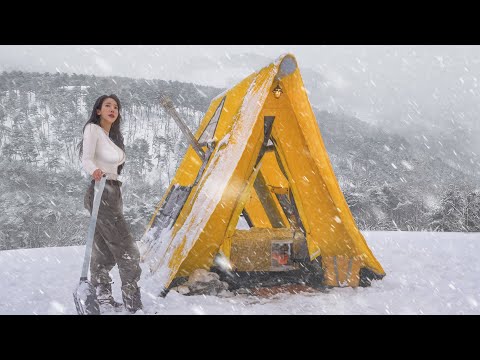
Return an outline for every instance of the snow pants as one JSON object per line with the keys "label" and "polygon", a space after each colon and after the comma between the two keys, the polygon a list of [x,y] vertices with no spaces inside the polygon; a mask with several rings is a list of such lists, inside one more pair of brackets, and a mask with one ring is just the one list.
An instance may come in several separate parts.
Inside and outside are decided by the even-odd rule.
{"label": "snow pants", "polygon": [[[124,305],[140,302],[140,290],[137,284],[141,274],[139,250],[129,230],[123,214],[123,201],[120,187],[121,183],[115,180],[107,180],[100,204],[95,232],[90,265],[91,279],[92,285],[97,286],[103,284],[108,284],[113,281],[109,273],[115,265],[118,265],[119,272],[122,285],[122,294]],[[84,205],[91,215],[94,196],[94,187],[95,183],[93,179],[85,194],[84,201]]]}

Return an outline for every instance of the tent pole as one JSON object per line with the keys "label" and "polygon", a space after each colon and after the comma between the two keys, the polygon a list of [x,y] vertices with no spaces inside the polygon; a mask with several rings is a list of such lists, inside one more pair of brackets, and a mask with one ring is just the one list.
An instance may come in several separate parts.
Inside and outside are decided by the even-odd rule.
{"label": "tent pole", "polygon": [[205,160],[205,154],[199,145],[197,141],[186,125],[183,121],[178,113],[175,108],[172,100],[163,94],[160,99],[161,104],[169,115],[173,118],[193,148],[202,160]]}

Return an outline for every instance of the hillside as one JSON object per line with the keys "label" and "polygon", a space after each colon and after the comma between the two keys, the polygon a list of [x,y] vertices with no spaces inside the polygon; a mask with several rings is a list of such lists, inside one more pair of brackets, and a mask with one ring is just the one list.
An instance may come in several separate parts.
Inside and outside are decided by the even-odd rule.
{"label": "hillside", "polygon": [[[168,93],[190,129],[195,132],[212,98],[225,90],[179,82],[79,75],[16,72],[0,73],[0,165],[5,171],[0,172],[0,219],[2,226],[0,233],[0,250],[17,248],[76,245],[82,244],[87,213],[82,206],[83,193],[88,179],[80,170],[77,152],[82,130],[95,99],[103,93],[116,93],[122,101],[123,125],[127,155],[123,191],[126,217],[136,238],[140,237],[156,205],[171,180],[186,149],[186,142],[173,120],[164,113],[158,102],[160,94]],[[318,122],[337,177],[359,227],[365,230],[398,230],[478,231],[480,212],[480,197],[475,190],[479,184],[478,157],[459,150],[454,152],[454,139],[415,134],[409,138],[389,132],[350,116],[315,109]]]}

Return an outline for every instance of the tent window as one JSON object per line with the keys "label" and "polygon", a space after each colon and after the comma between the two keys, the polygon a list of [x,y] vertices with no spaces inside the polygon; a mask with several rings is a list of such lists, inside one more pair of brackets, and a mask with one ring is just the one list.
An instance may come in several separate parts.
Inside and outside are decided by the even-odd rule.
{"label": "tent window", "polygon": [[210,120],[207,126],[200,137],[198,141],[199,143],[203,143],[207,142],[212,139],[213,139],[215,132],[223,107],[226,97],[224,97],[217,108],[214,114]]}
{"label": "tent window", "polygon": [[188,186],[181,186],[177,185],[172,187],[170,191],[160,209],[155,219],[153,226],[157,227],[157,231],[160,231],[166,228],[169,228],[173,226],[191,191],[192,187]]}
{"label": "tent window", "polygon": [[272,241],[271,246],[271,270],[289,270],[293,269],[292,256],[293,245],[293,241]]}

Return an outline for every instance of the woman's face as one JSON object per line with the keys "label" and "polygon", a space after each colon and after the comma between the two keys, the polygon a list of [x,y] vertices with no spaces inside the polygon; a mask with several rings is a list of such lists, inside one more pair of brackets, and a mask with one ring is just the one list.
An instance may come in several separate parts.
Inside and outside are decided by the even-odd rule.
{"label": "woman's face", "polygon": [[97,115],[101,116],[100,117],[101,122],[102,120],[110,124],[113,124],[117,119],[119,114],[118,105],[116,101],[114,99],[110,98],[106,98],[103,102],[100,110],[97,109]]}

